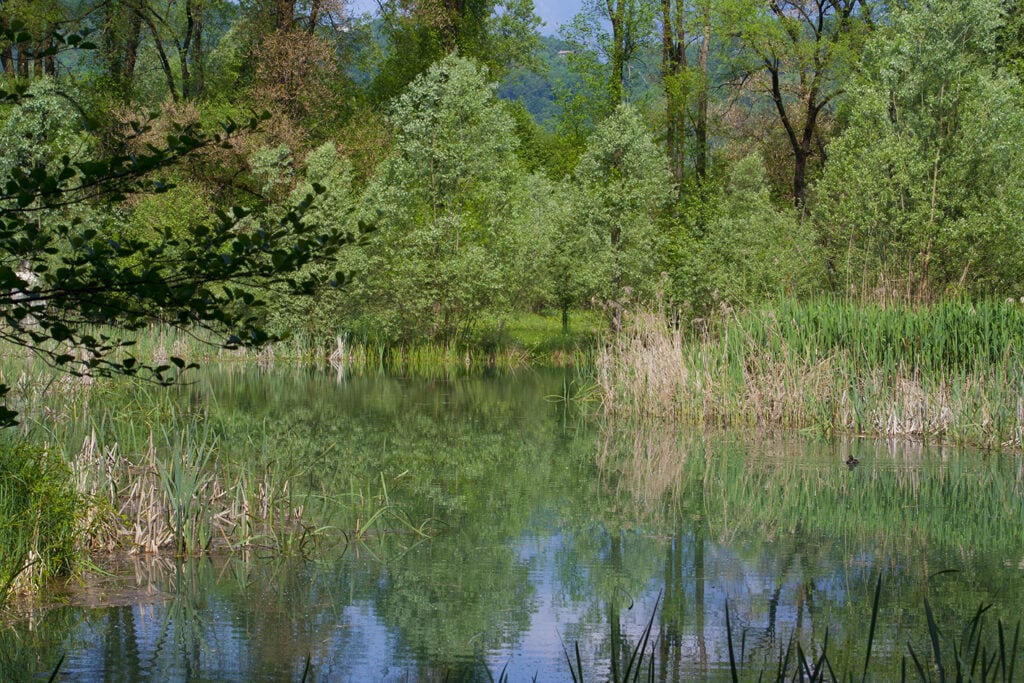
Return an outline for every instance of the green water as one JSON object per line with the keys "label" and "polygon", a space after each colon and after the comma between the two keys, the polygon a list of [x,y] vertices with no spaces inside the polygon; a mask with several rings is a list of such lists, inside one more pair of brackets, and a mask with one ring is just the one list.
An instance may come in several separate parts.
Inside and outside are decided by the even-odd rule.
{"label": "green water", "polygon": [[[360,378],[282,368],[208,370],[196,384],[178,389],[113,390],[91,397],[86,413],[107,428],[125,418],[121,439],[140,438],[151,428],[177,429],[169,420],[200,420],[218,434],[218,459],[225,464],[256,461],[290,479],[293,492],[327,528],[314,552],[288,554],[253,551],[193,558],[111,558],[84,580],[47,590],[48,605],[0,630],[0,681],[48,676],[61,657],[60,681],[491,680],[505,670],[512,680],[571,681],[563,645],[575,656],[576,644],[587,680],[608,680],[614,656],[625,662],[653,613],[654,680],[729,679],[726,601],[742,679],[756,680],[762,669],[773,675],[781,653],[794,635],[810,657],[829,638],[829,660],[839,675],[862,673],[875,581],[882,575],[881,607],[871,666],[874,681],[895,676],[910,644],[928,670],[930,646],[923,603],[926,596],[950,648],[980,604],[990,605],[986,641],[996,645],[996,619],[1013,624],[1024,612],[1024,479],[1020,457],[965,453],[899,442],[827,441],[747,435],[711,435],[590,420],[563,397],[574,376],[551,372],[427,381],[380,377]],[[71,453],[90,426],[68,416],[60,429]]]}

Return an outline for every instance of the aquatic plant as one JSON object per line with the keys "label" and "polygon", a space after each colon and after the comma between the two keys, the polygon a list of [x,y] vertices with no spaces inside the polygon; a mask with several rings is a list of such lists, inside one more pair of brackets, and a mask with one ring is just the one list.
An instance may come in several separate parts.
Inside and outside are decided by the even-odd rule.
{"label": "aquatic plant", "polygon": [[[943,633],[936,624],[930,604],[926,596],[922,602],[927,621],[927,636],[931,651],[918,653],[909,639],[900,664],[899,681],[919,680],[925,683],[932,681],[1013,681],[1017,661],[1021,654],[1020,621],[1014,627],[1012,640],[1008,640],[1008,631],[1001,619],[997,621],[995,636],[986,631],[985,613],[993,606],[981,604],[963,627],[958,638]],[[829,633],[827,629],[820,647],[805,646],[794,636],[789,639],[786,649],[780,653],[773,672],[762,669],[750,672],[759,680],[772,679],[781,682],[793,680],[824,681],[854,680],[858,677],[865,682],[872,672],[871,655],[877,631],[882,579],[880,574],[876,583],[870,621],[865,642],[863,668],[852,658],[845,670],[837,664],[838,659],[830,658]],[[726,601],[725,614],[731,681],[741,681],[741,669],[735,648],[728,604]],[[877,674],[893,678],[894,671]]]}
{"label": "aquatic plant", "polygon": [[697,321],[689,328],[669,325],[662,314],[648,311],[635,313],[622,333],[610,340],[597,359],[595,373],[604,414],[667,418],[704,426],[806,429],[825,434],[848,433],[905,436],[997,448],[1021,448],[1024,428],[1024,306],[1013,303],[947,301],[923,308],[866,306],[834,301],[799,303],[789,301],[769,310],[724,313],[716,320]]}
{"label": "aquatic plant", "polygon": [[94,533],[87,539],[90,545],[107,550],[119,548],[135,552],[157,552],[170,549],[179,554],[202,553],[218,547],[263,547],[278,552],[305,551],[309,543],[324,529],[305,517],[305,497],[293,498],[287,476],[278,476],[274,467],[258,462],[228,468],[218,462],[216,437],[197,420],[163,432],[159,440],[150,431],[145,450],[129,455],[112,435],[97,436],[95,427],[73,459],[76,488],[90,503],[86,516],[94,522]]}

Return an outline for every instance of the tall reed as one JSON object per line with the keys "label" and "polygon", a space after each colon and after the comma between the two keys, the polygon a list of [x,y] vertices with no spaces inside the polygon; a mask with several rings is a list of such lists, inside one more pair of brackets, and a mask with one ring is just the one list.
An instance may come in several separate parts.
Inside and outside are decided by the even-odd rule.
{"label": "tall reed", "polygon": [[923,308],[863,306],[831,301],[808,303],[782,302],[776,309],[724,314],[720,319],[684,328],[670,326],[659,313],[642,311],[631,316],[624,330],[601,350],[595,367],[604,412],[618,415],[667,417],[699,425],[722,427],[812,429],[822,433],[850,433],[919,437],[994,448],[1021,449],[1024,415],[1024,306],[1008,303],[950,301]]}
{"label": "tall reed", "polygon": [[178,554],[202,553],[216,548],[259,547],[277,551],[302,550],[323,528],[309,519],[306,510],[307,496],[293,495],[288,476],[258,462],[225,467],[217,459],[217,438],[200,422],[194,420],[173,433],[165,430],[159,438],[150,431],[144,452],[126,453],[119,440],[98,437],[95,428],[85,439],[80,451],[73,457],[76,488],[89,503],[86,514],[93,531],[86,539],[96,549],[136,552],[172,551]]}

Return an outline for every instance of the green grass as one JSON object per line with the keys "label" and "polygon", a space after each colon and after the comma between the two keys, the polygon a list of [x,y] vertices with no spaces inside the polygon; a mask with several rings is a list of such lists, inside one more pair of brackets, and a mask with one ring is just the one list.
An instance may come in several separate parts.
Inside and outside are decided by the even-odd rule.
{"label": "green grass", "polygon": [[[161,365],[176,357],[197,364],[243,362],[269,365],[275,363],[330,363],[351,372],[370,372],[387,371],[427,377],[494,369],[513,370],[529,365],[585,365],[591,362],[600,332],[606,324],[603,317],[593,312],[576,312],[569,333],[562,331],[560,318],[554,315],[520,314],[510,317],[485,317],[469,331],[451,343],[425,341],[409,344],[389,344],[353,339],[344,334],[305,335],[297,334],[259,349],[242,348],[226,349],[219,338],[204,330],[189,331],[165,326],[154,326],[140,332],[124,332],[108,328],[90,330],[95,334],[105,334],[126,343],[111,354],[112,358],[121,359],[129,355],[146,364]],[[0,357],[16,360],[39,374],[50,374],[37,367],[42,364],[22,349],[0,348]],[[68,368],[76,370],[74,362]]]}
{"label": "green grass", "polygon": [[50,453],[22,445],[1,444],[0,449],[0,610],[12,594],[33,592],[47,580],[70,570],[82,559],[77,537],[82,530],[82,507],[79,497],[72,488],[70,472],[62,460]]}

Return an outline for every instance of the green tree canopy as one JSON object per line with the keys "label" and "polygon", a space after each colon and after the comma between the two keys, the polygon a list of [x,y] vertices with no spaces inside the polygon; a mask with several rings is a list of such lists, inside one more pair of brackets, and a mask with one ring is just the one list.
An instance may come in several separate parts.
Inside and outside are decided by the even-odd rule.
{"label": "green tree canopy", "polygon": [[960,288],[986,294],[1024,293],[1024,268],[1018,256],[1024,247],[1024,153],[1015,142],[1024,128],[1019,81],[1002,67],[996,40],[1005,21],[1000,0],[958,0],[940,4],[916,1],[894,11],[891,25],[871,42],[864,70],[849,99],[849,129],[829,148],[830,162],[817,189],[819,204],[815,219],[838,287],[927,297]]}
{"label": "green tree canopy", "polygon": [[617,324],[622,307],[653,293],[658,281],[661,251],[664,240],[659,221],[670,197],[671,181],[665,156],[652,139],[635,107],[623,103],[598,126],[576,168],[567,192],[571,197],[572,207],[561,238],[576,255],[572,278],[576,283],[565,282],[568,291],[584,291],[610,309],[613,324]]}
{"label": "green tree canopy", "polygon": [[484,309],[503,309],[528,273],[520,271],[527,243],[519,232],[526,227],[516,217],[524,215],[521,185],[525,175],[516,153],[515,122],[495,95],[495,86],[487,81],[483,68],[468,58],[447,56],[417,78],[393,106],[390,120],[395,130],[395,152],[378,171],[364,199],[368,210],[376,213],[377,235],[367,249],[367,268],[355,290],[363,298],[362,313],[369,330],[390,340],[420,336],[448,342],[464,331]]}

